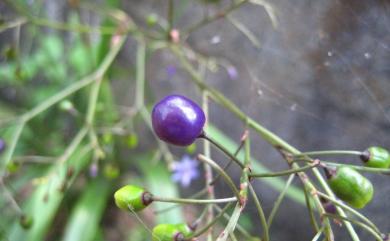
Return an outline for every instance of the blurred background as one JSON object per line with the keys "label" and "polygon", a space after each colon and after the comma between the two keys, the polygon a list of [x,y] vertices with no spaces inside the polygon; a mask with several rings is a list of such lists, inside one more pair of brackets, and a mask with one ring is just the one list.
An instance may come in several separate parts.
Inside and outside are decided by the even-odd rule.
{"label": "blurred background", "polygon": [[[133,109],[136,97],[137,61],[142,50],[138,36],[130,34],[104,79],[96,108],[95,122],[97,139],[104,154],[83,150],[90,144],[81,142],[65,164],[60,165],[61,158],[80,129],[87,113],[90,88],[85,88],[57,103],[28,122],[24,127],[12,158],[8,159],[7,152],[18,129],[15,117],[20,116],[95,70],[109,51],[110,34],[103,34],[102,26],[115,26],[105,15],[108,8],[117,8],[128,14],[136,25],[157,33],[166,29],[167,1],[146,0],[142,1],[14,0],[1,1],[0,6],[0,137],[6,142],[6,151],[1,154],[2,168],[0,204],[0,240],[150,240],[149,228],[161,221],[194,220],[201,211],[200,207],[186,206],[161,214],[148,210],[135,217],[116,208],[112,196],[117,188],[128,183],[136,183],[166,195],[179,195],[186,198],[204,186],[202,174],[188,188],[171,181],[170,161],[180,161],[185,154],[193,157],[202,150],[202,142],[198,140],[193,150],[167,146],[161,146],[150,130],[144,115]],[[199,67],[208,85],[215,87],[247,114],[302,151],[337,149],[348,150],[361,150],[374,145],[390,148],[390,0],[357,1],[343,0],[295,1],[277,0],[255,4],[246,3],[228,15],[198,29],[183,37],[183,44],[207,60],[207,64]],[[171,93],[180,93],[202,103],[202,95],[171,51],[146,40],[145,77],[146,82],[144,103],[147,110],[158,100]],[[271,240],[310,240],[314,235],[301,193],[293,192],[284,200],[271,228]],[[390,194],[389,175],[364,174],[375,184],[374,200],[362,210],[383,232],[390,232]],[[208,5],[201,1],[175,0],[174,28],[182,33],[206,16],[212,16],[229,6],[230,0]],[[238,143],[244,130],[244,125],[230,112],[210,101],[210,122],[224,134],[224,141]],[[270,145],[253,133],[252,138],[252,155],[265,167],[273,171],[285,170],[289,166]],[[279,181],[253,181],[267,216],[280,191]],[[239,224],[258,237],[262,230],[253,205],[249,204]],[[34,217],[32,227],[26,230],[18,224],[22,215]],[[337,240],[350,240],[345,228],[334,225]],[[230,196],[226,183],[217,183],[217,197]],[[333,157],[332,161],[359,164],[358,157]],[[212,149],[212,157],[221,164],[228,160],[217,151]],[[356,228],[361,240],[374,240],[366,231]],[[239,173],[235,167],[228,170],[238,181]],[[59,23],[89,27],[68,29]],[[301,184],[297,178],[293,184],[300,189]],[[156,205],[153,210],[158,210],[168,205]]]}

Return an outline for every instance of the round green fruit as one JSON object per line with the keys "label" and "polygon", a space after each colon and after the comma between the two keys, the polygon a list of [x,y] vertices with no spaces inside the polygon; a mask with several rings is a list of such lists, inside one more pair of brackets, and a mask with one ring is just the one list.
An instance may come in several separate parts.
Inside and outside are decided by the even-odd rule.
{"label": "round green fruit", "polygon": [[351,206],[355,208],[362,208],[371,201],[374,193],[374,189],[372,183],[358,172],[355,170],[348,167],[341,167],[334,170],[326,170],[328,181],[330,187],[336,195],[339,198],[347,203]]}
{"label": "round green fruit", "polygon": [[142,188],[137,186],[130,185],[126,185],[115,192],[114,196],[116,205],[121,209],[135,211],[135,212],[140,211],[147,207],[149,204],[153,202],[153,198],[152,194],[146,191]]}
{"label": "round green fruit", "polygon": [[184,223],[178,223],[180,224],[176,224],[177,229],[183,234],[185,238],[189,238],[193,233],[194,231],[195,230],[188,225],[189,224]]}
{"label": "round green fruit", "polygon": [[159,224],[153,228],[152,234],[153,238],[152,240],[155,241],[182,241],[186,240],[184,235],[180,230],[178,226],[174,224]]}
{"label": "round green fruit", "polygon": [[360,157],[361,159],[365,164],[365,166],[377,168],[389,168],[390,166],[390,153],[385,149],[381,147],[379,147],[373,146],[364,151]]}
{"label": "round green fruit", "polygon": [[30,229],[30,228],[33,224],[33,220],[31,216],[22,215],[20,218],[19,222],[23,229]]}

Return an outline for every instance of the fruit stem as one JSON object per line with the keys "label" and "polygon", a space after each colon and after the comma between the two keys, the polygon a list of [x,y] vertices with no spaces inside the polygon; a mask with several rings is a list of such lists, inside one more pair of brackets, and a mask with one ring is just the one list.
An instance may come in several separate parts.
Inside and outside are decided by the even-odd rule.
{"label": "fruit stem", "polygon": [[225,154],[232,160],[239,165],[241,169],[243,169],[245,168],[244,164],[240,161],[232,154],[223,146],[215,140],[210,137],[203,131],[199,136],[198,138],[202,138],[208,141],[214,145],[214,146],[220,150]]}
{"label": "fruit stem", "polygon": [[313,156],[332,155],[355,155],[360,156],[364,153],[363,152],[350,150],[325,150],[321,151],[316,151],[304,152],[297,154],[292,155],[293,158],[309,156]]}
{"label": "fruit stem", "polygon": [[212,220],[199,230],[191,235],[192,236],[188,237],[188,240],[191,240],[191,238],[197,237],[208,231],[210,227],[211,227],[225,214],[232,204],[232,202],[230,202],[221,210],[219,214],[215,216],[213,220]]}
{"label": "fruit stem", "polygon": [[232,197],[219,199],[187,199],[175,198],[165,197],[153,196],[153,201],[158,202],[168,202],[172,203],[189,204],[210,204],[223,203],[236,202],[237,200],[237,198],[236,197]]}
{"label": "fruit stem", "polygon": [[380,233],[378,233],[369,226],[362,222],[358,221],[352,219],[347,217],[343,217],[339,215],[329,214],[330,213],[325,213],[323,216],[335,219],[337,220],[337,219],[345,221],[347,221],[354,224],[359,226],[365,229],[375,237],[377,241],[383,241],[383,240]]}
{"label": "fruit stem", "polygon": [[173,28],[174,12],[174,2],[173,0],[169,0],[168,5],[168,11],[167,15],[169,16],[167,16],[168,22],[168,31],[167,35],[169,41],[170,39],[170,34]]}
{"label": "fruit stem", "polygon": [[257,173],[249,174],[250,177],[258,178],[267,177],[272,177],[283,176],[300,172],[304,172],[305,171],[313,168],[318,165],[313,165],[309,164],[298,168],[286,170],[285,171],[266,173]]}
{"label": "fruit stem", "polygon": [[199,160],[210,165],[213,168],[225,179],[225,181],[233,192],[238,200],[242,199],[241,198],[240,193],[235,185],[233,181],[227,173],[216,163],[211,159],[204,156],[205,155],[199,154],[198,156],[198,160]]}
{"label": "fruit stem", "polygon": [[340,201],[333,198],[323,193],[318,191],[316,194],[321,198],[325,199],[325,200],[329,201],[335,205],[340,207],[354,215],[359,218],[363,221],[365,222],[373,229],[378,233],[380,233],[380,232],[377,226],[366,217],[359,212]]}

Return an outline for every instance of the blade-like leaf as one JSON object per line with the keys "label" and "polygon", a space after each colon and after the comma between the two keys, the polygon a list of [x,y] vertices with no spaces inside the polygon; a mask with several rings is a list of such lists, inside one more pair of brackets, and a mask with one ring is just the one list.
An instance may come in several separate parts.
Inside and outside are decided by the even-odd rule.
{"label": "blade-like leaf", "polygon": [[106,204],[108,198],[110,187],[110,183],[102,178],[100,178],[93,181],[85,188],[85,192],[76,205],[67,224],[64,235],[63,241],[93,241],[98,230],[99,226],[98,226]]}
{"label": "blade-like leaf", "polygon": [[[66,177],[62,174],[66,172],[63,165],[55,165],[48,171],[54,174],[44,183],[39,185],[33,193],[28,199],[24,205],[23,209],[25,210],[26,214],[33,218],[33,224],[31,228],[27,230],[22,229],[18,223],[15,223],[9,235],[9,239],[15,241],[39,241],[44,240],[44,237],[48,230],[63,198],[65,193],[60,191],[59,189],[63,184]],[[78,148],[68,161],[68,166],[73,166],[75,175],[84,168],[90,158],[90,147],[84,147],[82,148]]]}

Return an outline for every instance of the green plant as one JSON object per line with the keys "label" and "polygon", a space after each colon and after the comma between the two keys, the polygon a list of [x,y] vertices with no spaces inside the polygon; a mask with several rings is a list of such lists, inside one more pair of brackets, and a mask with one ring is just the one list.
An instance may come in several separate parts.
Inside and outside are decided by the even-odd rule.
{"label": "green plant", "polygon": [[[370,147],[366,152],[341,150],[301,152],[242,111],[226,94],[222,93],[206,80],[206,74],[224,67],[232,80],[239,80],[237,69],[227,60],[203,54],[193,49],[190,41],[186,41],[191,34],[217,20],[226,19],[258,49],[260,45],[253,33],[229,14],[246,5],[255,5],[264,7],[274,27],[278,24],[273,6],[265,1],[232,0],[228,5],[213,5],[217,12],[183,27],[175,22],[187,9],[189,1],[167,1],[165,17],[152,13],[147,15],[146,25],[119,8],[119,1],[109,0],[103,5],[93,5],[79,1],[70,1],[69,18],[66,22],[53,21],[41,14],[39,1],[32,3],[8,0],[6,5],[14,11],[16,20],[1,23],[0,31],[12,30],[17,40],[6,48],[6,61],[0,64],[0,85],[14,90],[27,98],[20,98],[0,105],[0,189],[0,205],[3,209],[0,234],[10,240],[104,240],[104,232],[99,225],[113,222],[123,230],[128,240],[190,240],[204,237],[208,240],[272,240],[272,224],[286,196],[307,208],[314,240],[334,241],[332,219],[343,223],[353,241],[361,240],[354,227],[361,227],[378,240],[386,239],[385,230],[381,230],[368,218],[353,208],[363,208],[373,197],[373,185],[358,172],[389,174],[389,152],[379,147]],[[183,95],[171,95],[156,103],[147,73],[148,65],[160,50],[175,59],[175,67],[188,74],[189,86],[197,86],[197,94],[202,97],[201,106]],[[209,102],[214,103],[231,113],[245,131],[240,139],[230,138],[218,129],[209,114]],[[267,142],[289,166],[284,170],[275,172],[267,169],[251,150],[255,134]],[[179,198],[179,186],[171,180],[172,171],[176,174],[175,181],[186,188],[190,182],[200,176],[200,167],[205,171],[204,186],[188,198]],[[263,200],[254,187],[253,179],[259,179],[279,194],[269,211],[264,209]],[[360,156],[365,162],[364,166],[312,158],[326,155],[339,155]],[[261,227],[255,230],[241,222],[249,202],[253,202]],[[125,67],[116,61],[124,46],[136,51],[134,65],[126,62]],[[122,94],[118,94],[117,79],[125,79],[120,85],[130,89],[135,98],[122,105]],[[80,16],[81,11],[100,18],[101,22],[97,27],[86,24]],[[188,217],[181,208],[182,203],[197,212],[202,207],[200,216],[191,215],[196,220],[187,225]],[[228,188],[227,195],[219,198],[218,181],[222,181]],[[319,167],[338,171],[328,174],[328,181],[319,171]],[[240,178],[234,179],[228,168],[234,163]],[[66,32],[43,34],[42,28]],[[212,145],[225,156],[218,156],[211,152]],[[113,199],[123,213],[110,207]],[[178,153],[192,155],[179,160]],[[157,224],[152,231],[148,228],[153,222]],[[173,149],[170,144],[187,147]],[[132,222],[123,222],[128,214]],[[22,39],[19,32],[27,28]],[[153,131],[160,140],[152,139]],[[299,179],[301,185],[294,183],[294,179]],[[215,157],[220,157],[222,162],[216,162]],[[18,46],[22,41],[23,49]]]}

